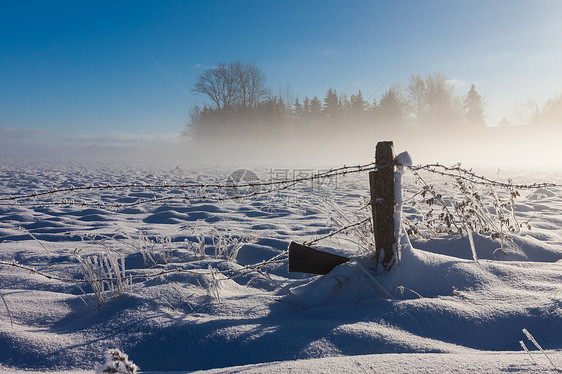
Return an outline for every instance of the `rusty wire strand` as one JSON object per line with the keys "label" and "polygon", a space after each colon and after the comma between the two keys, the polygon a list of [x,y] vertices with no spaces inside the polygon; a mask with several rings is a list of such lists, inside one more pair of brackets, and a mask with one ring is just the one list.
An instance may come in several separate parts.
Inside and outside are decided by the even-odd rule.
{"label": "rusty wire strand", "polygon": [[314,239],[309,241],[305,241],[302,245],[309,246],[315,244],[323,240],[327,239],[336,235],[339,233],[349,229],[360,225],[370,221],[370,217],[365,219],[348,225],[332,232],[323,236]]}
{"label": "rusty wire strand", "polygon": [[259,181],[236,184],[220,183],[197,183],[175,184],[139,184],[133,183],[129,184],[101,185],[97,186],[93,185],[89,186],[60,188],[47,191],[4,197],[0,197],[0,201],[11,201],[23,199],[36,198],[41,196],[80,191],[102,190],[132,188],[149,189],[203,189],[207,188],[226,189],[248,188],[274,186],[294,185],[299,183],[321,179],[331,178],[340,175],[344,175],[376,170],[377,168],[374,162],[353,166],[344,166],[336,168],[320,173],[316,173],[310,176],[295,178],[288,180]]}
{"label": "rusty wire strand", "polygon": [[528,189],[532,189],[554,187],[560,187],[560,185],[556,183],[550,183],[546,182],[529,184],[514,184],[510,182],[501,182],[475,173],[471,170],[464,169],[459,166],[447,166],[437,163],[431,164],[413,166],[407,166],[413,172],[421,170],[424,170],[431,173],[454,178],[459,178],[472,183],[476,184],[493,186],[505,188]]}

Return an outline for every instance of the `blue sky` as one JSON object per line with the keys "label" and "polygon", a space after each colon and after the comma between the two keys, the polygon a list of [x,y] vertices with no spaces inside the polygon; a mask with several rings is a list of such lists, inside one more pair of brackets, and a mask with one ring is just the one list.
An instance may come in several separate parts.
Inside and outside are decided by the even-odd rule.
{"label": "blue sky", "polygon": [[[158,65],[163,66],[186,90],[191,90],[197,77],[204,69],[220,62],[253,61],[267,74],[269,87],[275,92],[288,84],[295,95],[323,97],[329,86],[349,95],[360,89],[366,97],[379,97],[389,85],[407,85],[409,75],[440,72],[453,81],[459,94],[466,94],[472,82],[486,99],[488,123],[494,125],[504,116],[512,117],[515,104],[534,98],[540,104],[562,89],[562,1],[489,1],[169,1],[68,1],[3,1],[0,5],[0,135],[15,138],[36,135],[46,139],[70,138],[76,141],[95,142],[114,138],[173,137],[183,130],[193,101]],[[376,91],[403,63],[404,65],[381,89]]]}

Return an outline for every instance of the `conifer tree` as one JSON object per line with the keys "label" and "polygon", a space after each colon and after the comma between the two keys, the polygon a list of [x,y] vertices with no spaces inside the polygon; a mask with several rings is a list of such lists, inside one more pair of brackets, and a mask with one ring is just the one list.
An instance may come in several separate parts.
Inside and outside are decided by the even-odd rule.
{"label": "conifer tree", "polygon": [[351,95],[350,102],[352,110],[357,113],[361,113],[366,109],[367,105],[367,104],[364,99],[360,90],[359,90],[357,94],[355,94]]}
{"label": "conifer tree", "polygon": [[377,110],[378,118],[381,125],[387,126],[391,126],[402,125],[403,123],[404,106],[399,96],[394,89],[388,89],[381,98]]}
{"label": "conifer tree", "polygon": [[316,123],[320,122],[322,119],[322,105],[319,99],[315,96],[314,96],[312,100],[310,102],[310,116],[311,122]]}
{"label": "conifer tree", "polygon": [[305,114],[303,105],[301,104],[298,96],[297,96],[294,103],[293,108],[293,114],[294,122],[300,123],[305,121]]}
{"label": "conifer tree", "polygon": [[481,97],[476,90],[473,83],[463,103],[463,108],[465,116],[469,123],[475,125],[480,126],[484,126],[484,113],[482,105],[482,101]]}
{"label": "conifer tree", "polygon": [[324,105],[323,110],[327,119],[332,120],[336,119],[340,113],[340,107],[339,103],[338,96],[335,90],[331,88],[329,88],[324,99]]}

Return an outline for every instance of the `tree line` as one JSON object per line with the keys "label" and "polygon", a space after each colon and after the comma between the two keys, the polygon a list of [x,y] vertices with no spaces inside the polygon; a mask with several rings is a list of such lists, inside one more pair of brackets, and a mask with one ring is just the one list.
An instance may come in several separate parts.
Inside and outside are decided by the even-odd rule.
{"label": "tree line", "polygon": [[[555,127],[559,127],[562,123],[562,95],[559,93],[546,101],[542,107],[539,106],[536,101],[530,99],[523,103],[517,104],[515,110],[515,124],[520,125],[529,125],[538,128],[543,128],[547,129]],[[505,126],[511,124],[505,117],[500,124]]]}
{"label": "tree line", "polygon": [[397,132],[419,129],[427,132],[444,131],[451,128],[477,130],[485,126],[483,100],[473,84],[464,97],[456,96],[452,85],[443,74],[411,75],[405,90],[399,86],[390,87],[378,98],[365,98],[360,90],[349,96],[339,93],[333,88],[329,88],[323,97],[293,96],[289,90],[275,94],[267,87],[265,73],[253,63],[244,63],[238,61],[206,69],[198,78],[192,91],[206,97],[210,105],[193,108],[185,132],[196,139],[213,136],[222,132],[239,133],[255,136],[312,135],[324,130],[346,125],[345,133],[352,136],[359,132],[383,130]]}

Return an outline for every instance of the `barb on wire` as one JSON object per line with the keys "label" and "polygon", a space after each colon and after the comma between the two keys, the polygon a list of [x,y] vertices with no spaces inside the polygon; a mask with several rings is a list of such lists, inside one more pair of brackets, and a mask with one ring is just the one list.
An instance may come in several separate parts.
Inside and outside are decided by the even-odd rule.
{"label": "barb on wire", "polygon": [[[513,235],[524,229],[531,230],[530,219],[520,223],[516,210],[515,199],[520,195],[518,190],[560,187],[557,183],[548,183],[516,184],[510,179],[506,182],[496,180],[477,174],[471,170],[463,169],[460,165],[446,166],[437,163],[425,165],[408,167],[413,174],[422,185],[422,190],[414,194],[410,200],[419,195],[422,197],[421,205],[414,201],[412,204],[422,216],[421,222],[409,223],[409,233],[420,234],[418,223],[429,232],[430,237],[439,234],[467,234],[470,241],[473,233],[486,236],[500,243],[500,247],[493,253],[500,251],[505,254],[504,248],[510,244]],[[446,199],[434,188],[433,184],[429,184],[420,176],[421,171],[453,179],[454,185],[460,194]],[[496,189],[505,189],[507,199],[501,198]],[[434,204],[443,208],[440,213],[434,211]],[[470,245],[475,255],[474,246]]]}
{"label": "barb on wire", "polygon": [[244,199],[281,191],[289,189],[300,182],[295,182],[275,188],[263,191],[256,191],[251,193],[226,196],[202,195],[197,195],[191,196],[187,195],[181,196],[171,196],[147,199],[140,199],[131,203],[114,203],[92,202],[77,202],[73,200],[47,201],[42,202],[26,203],[15,202],[13,203],[0,203],[0,206],[14,206],[27,207],[50,206],[77,206],[86,207],[109,208],[115,208],[117,209],[135,207],[141,205],[152,203],[159,203],[169,201],[182,201],[189,202],[197,200],[221,202]]}
{"label": "barb on wire", "polygon": [[327,239],[336,235],[339,233],[347,230],[354,227],[359,226],[365,223],[370,221],[370,218],[369,218],[364,219],[364,220],[350,224],[346,226],[332,232],[321,237],[316,238],[312,240],[303,242],[303,245],[308,246],[315,244],[323,240]]}
{"label": "barb on wire", "polygon": [[[450,210],[447,203],[443,200],[443,196],[435,191],[433,189],[419,174],[417,170],[411,169],[412,173],[422,182],[423,188],[421,192],[416,194],[420,194],[425,197],[425,194],[428,193],[434,197],[431,199],[438,201],[444,211],[443,216],[442,216],[448,228],[450,228],[452,224],[462,236],[463,231],[459,226],[454,218],[454,216]],[[461,219],[462,222],[462,216]]]}
{"label": "barb on wire", "polygon": [[424,170],[436,174],[456,178],[460,178],[469,182],[476,184],[493,186],[505,188],[528,189],[532,189],[554,187],[559,187],[560,185],[556,183],[549,183],[515,184],[508,182],[503,182],[491,179],[487,177],[479,175],[470,170],[465,169],[458,166],[446,166],[438,163],[414,166],[408,166],[409,169],[413,171]]}
{"label": "barb on wire", "polygon": [[[54,275],[38,270],[33,267],[21,264],[16,261],[0,261],[0,265],[13,267],[21,269],[33,274],[38,275],[47,279],[68,283],[91,283],[91,279],[65,277]],[[288,255],[288,250],[268,260],[264,261],[260,263],[246,266],[239,269],[220,271],[219,272],[225,275],[239,272],[241,274],[238,275],[227,277],[227,279],[233,279],[239,276],[246,275],[250,272],[260,269],[266,265],[275,263],[279,263],[287,261],[286,259],[281,260],[282,257]],[[193,274],[209,274],[207,270],[200,271],[193,269],[188,269],[177,268],[173,269],[167,269],[153,272],[149,274],[142,274],[130,275],[125,278],[135,280],[142,279],[150,279],[172,274],[186,273]],[[118,280],[117,278],[107,277],[100,278],[96,278],[95,281],[101,281],[110,282]]]}
{"label": "barb on wire", "polygon": [[[255,271],[260,270],[267,265],[281,263],[288,261],[288,256],[289,251],[287,250],[279,254],[268,260],[263,261],[259,263],[248,265],[239,269],[227,270],[222,273],[226,275],[226,274],[239,273],[229,277],[229,279],[234,279],[243,276],[247,275]],[[282,258],[286,256],[287,258]]]}
{"label": "barb on wire", "polygon": [[[230,183],[207,183],[163,184],[140,184],[136,183],[109,185],[111,184],[97,186],[93,185],[81,187],[73,187],[54,189],[47,191],[4,197],[0,197],[0,201],[13,201],[17,203],[1,203],[0,205],[9,206],[75,205],[93,207],[114,207],[118,208],[134,206],[152,202],[158,202],[172,200],[193,200],[198,199],[218,201],[239,199],[261,195],[287,189],[299,183],[321,179],[333,178],[335,176],[351,174],[374,170],[377,168],[373,162],[354,166],[344,166],[336,168],[320,173],[316,173],[311,176],[302,177],[285,180],[261,181],[254,181],[245,183],[241,183],[234,185]],[[103,190],[133,188],[148,189],[176,189],[180,190],[197,189],[214,189],[221,190],[247,188],[254,188],[256,187],[274,187],[265,190],[237,196],[225,197],[200,196],[168,197],[156,199],[143,199],[133,203],[123,204],[87,203],[76,202],[69,200],[53,202],[39,203],[18,203],[16,201],[26,199],[35,199],[42,196],[81,191]]]}

